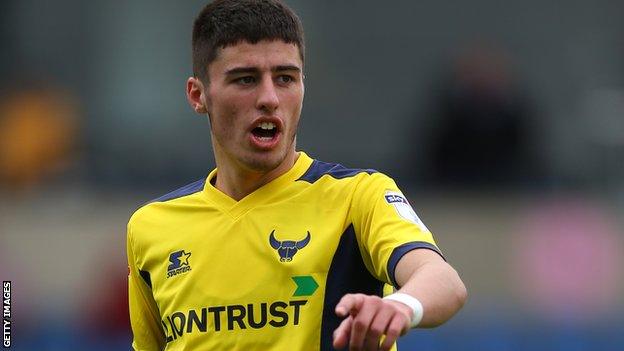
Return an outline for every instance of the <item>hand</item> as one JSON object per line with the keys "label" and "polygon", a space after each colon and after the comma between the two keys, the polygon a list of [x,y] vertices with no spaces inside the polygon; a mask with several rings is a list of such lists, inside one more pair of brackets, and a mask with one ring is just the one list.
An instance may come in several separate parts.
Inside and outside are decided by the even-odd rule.
{"label": "hand", "polygon": [[[334,332],[333,346],[339,350],[349,345],[349,350],[382,350],[386,351],[390,349],[399,336],[403,335],[409,330],[412,311],[410,307],[397,301],[383,300],[379,297],[360,294],[346,294],[337,305],[335,311],[339,317],[346,317]],[[380,346],[380,339],[384,334],[385,338]]]}

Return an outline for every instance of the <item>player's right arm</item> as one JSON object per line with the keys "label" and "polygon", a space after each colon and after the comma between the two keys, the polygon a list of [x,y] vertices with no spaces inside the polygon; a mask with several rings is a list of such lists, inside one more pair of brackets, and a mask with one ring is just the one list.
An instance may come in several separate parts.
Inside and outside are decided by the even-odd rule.
{"label": "player's right arm", "polygon": [[128,282],[129,290],[129,305],[130,319],[133,336],[132,348],[136,351],[159,351],[164,349],[165,345],[165,335],[160,325],[160,320],[158,308],[154,300],[151,288],[141,275],[136,263],[136,250],[133,236],[130,223],[129,223],[127,238],[127,250],[129,270]]}

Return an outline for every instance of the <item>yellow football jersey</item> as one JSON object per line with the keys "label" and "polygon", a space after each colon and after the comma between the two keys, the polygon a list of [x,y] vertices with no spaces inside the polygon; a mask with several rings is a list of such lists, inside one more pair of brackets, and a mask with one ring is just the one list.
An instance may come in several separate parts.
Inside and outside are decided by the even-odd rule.
{"label": "yellow football jersey", "polygon": [[211,183],[218,171],[212,171],[208,178],[188,185],[147,204],[135,212],[128,225],[129,295],[131,322],[134,335],[133,348],[139,350],[331,350],[333,332],[341,321],[334,313],[335,306],[345,293],[383,294],[384,283],[395,285],[394,269],[400,258],[411,249],[425,248],[439,252],[431,233],[418,218],[401,192],[390,178],[373,170],[352,169],[312,159],[300,151],[297,161],[289,171],[237,202],[214,187]]}

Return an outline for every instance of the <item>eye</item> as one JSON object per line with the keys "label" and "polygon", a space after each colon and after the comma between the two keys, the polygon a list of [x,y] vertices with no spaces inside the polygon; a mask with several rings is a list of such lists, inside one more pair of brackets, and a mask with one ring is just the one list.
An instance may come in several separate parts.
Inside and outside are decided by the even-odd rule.
{"label": "eye", "polygon": [[255,83],[256,80],[255,77],[251,76],[244,76],[242,77],[236,78],[234,81],[235,83],[243,85],[250,85],[254,83]]}
{"label": "eye", "polygon": [[278,83],[283,84],[287,84],[292,82],[295,80],[292,76],[288,75],[281,75],[277,77],[277,79]]}

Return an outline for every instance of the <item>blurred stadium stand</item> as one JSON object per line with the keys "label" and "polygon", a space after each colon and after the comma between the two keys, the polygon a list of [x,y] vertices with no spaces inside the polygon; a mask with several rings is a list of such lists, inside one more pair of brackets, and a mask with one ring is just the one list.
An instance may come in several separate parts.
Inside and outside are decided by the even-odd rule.
{"label": "blurred stadium stand", "polygon": [[[288,0],[304,21],[307,40],[306,97],[298,141],[300,148],[320,159],[385,171],[397,180],[469,288],[469,302],[456,318],[438,329],[415,331],[401,341],[402,350],[623,350],[624,346],[624,254],[624,20],[624,2],[608,1],[549,3],[533,0],[511,2],[481,1],[460,3],[448,1],[320,1]],[[4,0],[0,4],[0,276],[14,282],[14,350],[127,350],[130,338],[126,310],[125,224],[139,204],[205,175],[213,166],[207,121],[188,108],[184,95],[184,81],[190,73],[190,26],[203,1],[152,1]],[[501,52],[515,88],[510,96],[528,96],[513,115],[522,131],[525,154],[511,162],[505,156],[513,150],[483,134],[497,158],[486,160],[476,180],[468,176],[457,176],[449,183],[432,176],[436,144],[432,142],[441,123],[433,105],[447,107],[453,99],[436,99],[448,92],[450,71],[472,49],[489,66],[498,64]],[[442,137],[436,145],[456,147],[457,138]],[[483,107],[498,117],[501,101]],[[477,123],[484,122],[480,114],[467,113]],[[479,73],[469,65],[467,75]],[[474,43],[488,43],[486,50]]]}

